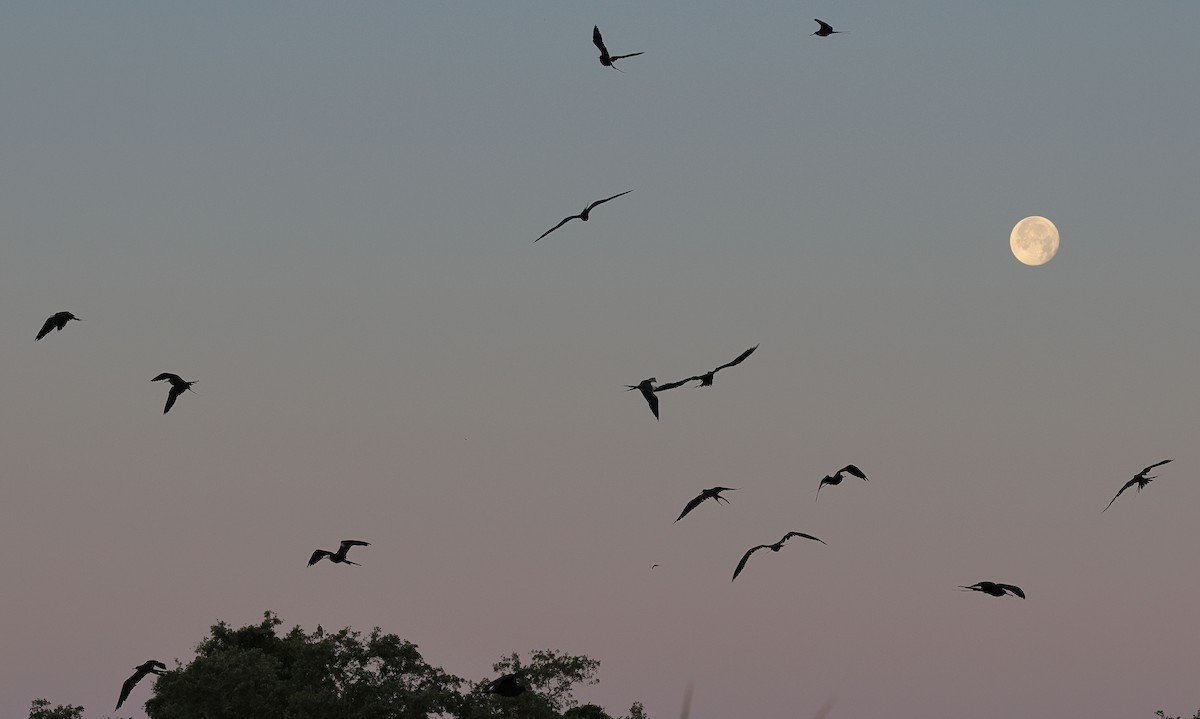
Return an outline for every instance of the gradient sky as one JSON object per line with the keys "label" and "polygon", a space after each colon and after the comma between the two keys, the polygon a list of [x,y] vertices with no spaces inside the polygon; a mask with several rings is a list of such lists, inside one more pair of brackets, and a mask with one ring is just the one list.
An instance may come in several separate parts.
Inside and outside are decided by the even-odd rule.
{"label": "gradient sky", "polygon": [[[24,716],[34,697],[86,705],[88,718],[106,717],[132,667],[148,658],[187,661],[212,622],[251,623],[273,609],[287,626],[381,628],[417,643],[430,663],[477,680],[505,653],[551,647],[601,660],[600,684],[579,694],[618,713],[640,699],[654,719],[675,716],[686,684],[695,682],[693,718],[809,716],[833,696],[838,717],[1132,717],[1196,709],[1200,523],[1197,374],[1200,357],[1200,83],[1196,1],[806,4],[770,2],[185,3],[7,3],[0,25],[0,430],[2,440],[0,717]],[[708,389],[664,392],[660,423],[624,385],[702,373],[760,342],[759,351]],[[1011,226],[1036,213],[1058,225],[1063,247],[1047,266],[1023,267],[1007,247]],[[363,567],[304,566],[309,553],[346,537],[374,543],[354,552]],[[742,552],[791,529],[825,539],[755,556],[736,583],[728,580]],[[1157,482],[1100,512],[1119,487],[1143,466],[1170,457]],[[712,485],[740,487],[727,506],[706,505],[672,525],[686,500]],[[599,66],[589,33],[596,23],[613,53],[645,51],[616,72]],[[635,190],[534,245],[532,239],[588,201]],[[962,593],[955,587],[987,579],[1022,585],[1029,600]],[[163,370],[200,381],[165,418]],[[872,478],[813,493],[821,476],[853,461]],[[35,344],[42,321],[62,309],[85,318]],[[847,34],[811,38],[819,16]],[[140,685],[126,708],[137,718],[150,689]]]}

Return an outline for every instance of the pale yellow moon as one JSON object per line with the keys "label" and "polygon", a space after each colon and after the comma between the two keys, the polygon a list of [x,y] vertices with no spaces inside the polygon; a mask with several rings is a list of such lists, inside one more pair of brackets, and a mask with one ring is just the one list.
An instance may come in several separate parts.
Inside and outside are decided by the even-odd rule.
{"label": "pale yellow moon", "polygon": [[1059,248],[1060,240],[1059,233],[1055,225],[1045,217],[1031,216],[1023,219],[1015,225],[1010,234],[1010,247],[1015,257],[1024,264],[1034,266],[1043,265],[1054,257]]}

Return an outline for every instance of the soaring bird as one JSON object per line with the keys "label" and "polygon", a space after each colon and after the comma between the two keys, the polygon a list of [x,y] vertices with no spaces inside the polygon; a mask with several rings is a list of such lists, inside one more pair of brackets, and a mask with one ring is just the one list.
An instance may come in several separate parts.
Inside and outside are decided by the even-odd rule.
{"label": "soaring bird", "polygon": [[333,563],[344,563],[358,566],[362,566],[346,558],[348,552],[352,546],[370,546],[369,542],[354,540],[342,540],[339,549],[336,553],[320,549],[314,551],[309,560],[307,566],[312,566],[320,560],[327,557]]}
{"label": "soaring bird", "polygon": [[855,465],[849,464],[836,472],[835,474],[826,476],[820,481],[817,492],[817,497],[819,497],[819,492],[822,486],[827,485],[839,485],[843,480],[845,473],[866,480],[868,479],[862,471]]}
{"label": "soaring bird", "polygon": [[978,591],[997,597],[1004,596],[1006,592],[1025,599],[1026,596],[1023,590],[1018,586],[987,581],[982,581],[970,586],[961,586],[960,589]]}
{"label": "soaring bird", "polygon": [[40,331],[38,333],[35,341],[41,340],[52,330],[56,330],[61,331],[70,320],[74,320],[83,321],[70,312],[62,311],[64,312],[58,312],[46,320]]}
{"label": "soaring bird", "polygon": [[742,557],[736,568],[731,581],[736,579],[744,568],[748,560],[753,553],[761,549],[769,549],[775,552],[779,552],[785,543],[792,537],[801,537],[820,542],[825,545],[824,541],[814,536],[798,532],[793,531],[784,535],[777,543],[769,545],[760,545],[750,548]]}
{"label": "soaring bird", "polygon": [[656,419],[659,419],[658,399],[655,393],[656,389],[653,384],[656,380],[655,376],[644,380],[636,385],[626,385],[627,390],[640,390]]}
{"label": "soaring bird", "polygon": [[722,369],[732,367],[740,363],[753,353],[759,347],[756,345],[745,351],[733,360],[701,375],[694,376],[675,382],[667,383],[656,388],[659,390],[664,390],[676,388],[693,380],[700,380],[699,387],[705,387],[712,386],[715,373]]}
{"label": "soaring bird", "polygon": [[156,381],[167,380],[170,384],[170,388],[167,400],[163,412],[165,414],[170,410],[175,403],[178,397],[185,391],[191,390],[191,386],[197,381],[185,381],[179,375],[163,372],[151,380]]}
{"label": "soaring bird", "polygon": [[1126,490],[1132,486],[1137,485],[1137,492],[1139,492],[1153,480],[1158,476],[1148,477],[1147,474],[1156,467],[1174,461],[1171,459],[1166,459],[1151,465],[1145,468],[1125,484],[1121,488],[1102,512],[1106,511],[1119,496]]}
{"label": "soaring bird", "polygon": [[816,35],[822,37],[826,37],[832,34],[843,32],[832,30],[832,26],[818,19],[814,19],[821,26],[811,35]]}
{"label": "soaring bird", "polygon": [[485,687],[483,691],[484,694],[495,694],[504,697],[509,698],[517,696],[525,691],[526,687],[522,685],[528,670],[524,669],[517,672],[504,675],[494,680]]}
{"label": "soaring bird", "polygon": [[594,26],[593,35],[593,42],[601,53],[599,58],[600,62],[603,66],[619,70],[614,64],[616,60],[635,56],[643,54],[643,52],[634,53],[623,55],[611,56],[608,51],[604,43],[600,32],[598,26]]}
{"label": "soaring bird", "polygon": [[132,690],[146,675],[151,674],[161,675],[165,673],[166,665],[159,661],[153,660],[149,660],[134,668],[136,672],[125,681],[122,687],[118,702],[114,711],[119,710],[124,702],[128,697]]}
{"label": "soaring bird", "polygon": [[534,241],[536,242],[543,238],[571,220],[575,219],[579,219],[585,222],[589,221],[590,212],[597,206],[628,193],[632,192],[632,189],[607,198],[593,202],[587,206],[580,214],[567,217],[541,235]]}
{"label": "soaring bird", "polygon": [[715,500],[718,504],[722,501],[728,504],[728,500],[720,495],[722,491],[736,491],[736,488],[720,487],[719,486],[703,490],[697,497],[689,501],[679,516],[675,521],[677,522],[706,500],[711,499]]}

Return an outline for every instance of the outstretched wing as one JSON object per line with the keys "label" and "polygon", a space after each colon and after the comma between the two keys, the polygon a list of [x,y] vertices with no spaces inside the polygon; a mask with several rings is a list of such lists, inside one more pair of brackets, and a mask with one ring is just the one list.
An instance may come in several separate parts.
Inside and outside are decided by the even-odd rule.
{"label": "outstretched wing", "polygon": [[814,22],[815,21],[819,23],[820,27],[818,32],[823,31],[832,31],[832,26],[825,22],[814,18]]}
{"label": "outstretched wing", "polygon": [[326,550],[317,549],[313,552],[306,566],[312,566],[322,558],[331,556],[334,554]]}
{"label": "outstretched wing", "polygon": [[370,546],[369,542],[358,540],[342,540],[339,547],[343,550],[348,551],[350,547],[355,546]]}
{"label": "outstretched wing", "polygon": [[648,404],[656,419],[659,419],[659,401],[653,389],[638,387]]}
{"label": "outstretched wing", "polygon": [[119,710],[133,689],[136,685],[147,672],[137,671],[123,683],[118,702],[114,711]]}
{"label": "outstretched wing", "polygon": [[867,480],[867,478],[863,472],[855,465],[851,464],[844,467],[840,472],[848,473],[863,480]]}
{"label": "outstretched wing", "polygon": [[677,522],[702,503],[708,497],[706,493],[702,492],[702,493],[690,501],[688,503],[677,519],[675,521]]}
{"label": "outstretched wing", "polygon": [[1122,487],[1102,512],[1106,511],[1125,490],[1138,483],[1138,478],[1134,477],[1136,478],[1130,480],[1125,484]]}
{"label": "outstretched wing", "polygon": [[586,209],[587,212],[589,212],[594,208],[599,205],[607,202],[611,200],[632,192],[632,189],[607,198],[593,202]]}
{"label": "outstretched wing", "polygon": [[814,536],[799,532],[788,532],[780,541],[780,545],[792,537],[796,536],[816,541],[825,544],[824,541]]}
{"label": "outstretched wing", "polygon": [[608,58],[609,56],[607,49],[604,43],[600,32],[598,26],[594,26],[593,35],[593,42],[601,53],[603,57]]}
{"label": "outstretched wing", "polygon": [[735,580],[737,576],[741,573],[751,555],[758,550],[769,547],[769,545],[759,545],[750,549],[743,555],[736,568],[731,581]]}
{"label": "outstretched wing", "polygon": [[178,384],[172,383],[163,412],[165,414],[170,410],[175,403],[178,396],[188,389],[187,384]]}
{"label": "outstretched wing", "polygon": [[620,59],[627,58],[644,54],[644,50],[643,52],[632,53],[623,55],[612,56],[609,58],[610,62],[614,62]]}
{"label": "outstretched wing", "polygon": [[559,228],[571,220],[577,219],[581,216],[578,215],[574,215],[565,218],[556,225],[550,229],[545,232],[535,240],[535,243],[546,236]]}
{"label": "outstretched wing", "polygon": [[722,369],[734,366],[740,363],[753,353],[758,348],[758,344],[742,353],[734,360],[718,367],[713,370],[714,373]]}
{"label": "outstretched wing", "polygon": [[1143,477],[1147,474],[1153,469],[1164,464],[1174,461],[1171,459],[1166,459],[1151,465],[1143,469],[1138,475]]}
{"label": "outstretched wing", "polygon": [[165,380],[169,381],[173,384],[183,381],[181,377],[175,374],[163,372],[155,377],[150,381],[160,381]]}
{"label": "outstretched wing", "polygon": [[679,381],[656,386],[655,389],[656,392],[677,388],[691,381],[702,379],[698,376],[694,376]]}
{"label": "outstretched wing", "polygon": [[35,341],[41,340],[43,338],[56,326],[56,315],[46,320],[40,331],[38,333]]}
{"label": "outstretched wing", "polygon": [[1027,598],[1024,592],[1020,587],[1014,585],[1002,584],[997,584],[1000,588],[1008,591],[1017,596],[1021,597],[1023,599]]}

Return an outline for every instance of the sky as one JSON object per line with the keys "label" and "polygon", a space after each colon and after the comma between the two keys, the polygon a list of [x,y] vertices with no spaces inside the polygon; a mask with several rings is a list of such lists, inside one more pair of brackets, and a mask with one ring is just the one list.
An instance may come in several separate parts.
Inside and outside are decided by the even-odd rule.
{"label": "sky", "polygon": [[[0,479],[1,716],[24,716],[33,698],[85,705],[87,718],[106,717],[131,669],[147,659],[187,662],[213,622],[256,623],[270,609],[288,626],[381,629],[416,643],[429,663],[480,680],[503,655],[548,647],[600,659],[599,684],[578,693],[618,714],[641,700],[651,717],[674,717],[691,682],[693,718],[810,716],[832,698],[837,717],[1132,717],[1196,709],[1197,545],[1200,323],[1198,3],[1071,2],[806,4],[793,2],[192,3],[8,3],[0,21]],[[1007,244],[1012,225],[1030,214],[1050,218],[1063,237],[1058,256],[1039,268],[1019,264]],[[629,384],[699,375],[757,344],[757,352],[707,388],[664,391],[659,422]],[[371,541],[351,554],[362,566],[304,565],[310,553],[344,539]],[[756,554],[735,583],[728,578],[744,551],[795,530],[824,539]],[[160,371],[199,381],[166,417]],[[1141,467],[1169,457],[1151,486],[1104,506]],[[686,501],[717,484],[739,490],[674,524]],[[534,244],[535,237],[589,201],[630,192]],[[982,579],[1021,585],[1027,600],[958,591]],[[851,462],[871,477],[815,492],[821,477]],[[603,68],[589,38],[598,24],[612,53],[645,52]],[[35,343],[44,318],[64,309],[84,319]],[[147,681],[121,711],[142,718]],[[815,16],[846,33],[818,39]]]}

